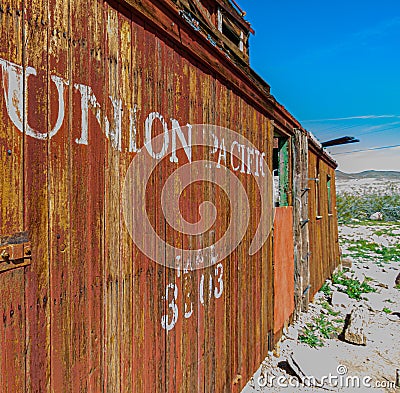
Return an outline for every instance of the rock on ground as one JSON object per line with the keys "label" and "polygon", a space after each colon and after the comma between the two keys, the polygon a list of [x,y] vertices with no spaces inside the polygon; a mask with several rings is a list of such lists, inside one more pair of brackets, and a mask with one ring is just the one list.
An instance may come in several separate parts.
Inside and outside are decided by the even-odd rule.
{"label": "rock on ground", "polygon": [[361,306],[356,306],[352,311],[349,317],[349,321],[345,329],[344,336],[346,341],[358,345],[367,345],[367,338],[365,332],[367,324],[368,326],[369,318],[368,311],[365,307]]}

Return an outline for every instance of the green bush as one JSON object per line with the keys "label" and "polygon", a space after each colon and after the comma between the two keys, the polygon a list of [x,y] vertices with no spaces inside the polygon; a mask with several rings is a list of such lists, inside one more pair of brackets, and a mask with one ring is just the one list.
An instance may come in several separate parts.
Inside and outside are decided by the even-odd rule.
{"label": "green bush", "polygon": [[342,272],[333,275],[332,280],[333,284],[340,284],[346,288],[345,292],[351,299],[361,300],[361,295],[364,293],[376,292],[376,290],[367,284],[367,281],[361,282],[353,278],[348,278],[344,276]]}
{"label": "green bush", "polygon": [[332,293],[332,290],[327,282],[325,282],[322,287],[321,286],[320,292],[324,293],[325,295],[329,297]]}
{"label": "green bush", "polygon": [[389,246],[385,246],[369,241],[361,239],[351,243],[353,244],[347,248],[353,258],[373,258],[377,262],[383,263],[394,262],[400,262],[400,244],[397,244]]}
{"label": "green bush", "polygon": [[313,348],[322,347],[324,346],[324,339],[329,339],[333,335],[337,334],[340,328],[335,327],[331,321],[329,321],[325,315],[322,314],[313,318],[312,322],[306,324],[306,328],[303,328],[302,333],[299,337],[299,341],[308,345]]}
{"label": "green bush", "polygon": [[382,212],[383,214],[384,221],[400,221],[400,194],[394,194],[383,195],[373,194],[363,194],[353,195],[349,193],[344,193],[337,196],[337,210],[339,223],[350,223],[353,219],[364,220],[368,220],[371,215],[377,212]]}
{"label": "green bush", "polygon": [[302,334],[299,337],[299,341],[308,345],[312,348],[323,347],[324,345],[322,340],[321,339],[315,332],[312,328],[309,327],[304,329]]}

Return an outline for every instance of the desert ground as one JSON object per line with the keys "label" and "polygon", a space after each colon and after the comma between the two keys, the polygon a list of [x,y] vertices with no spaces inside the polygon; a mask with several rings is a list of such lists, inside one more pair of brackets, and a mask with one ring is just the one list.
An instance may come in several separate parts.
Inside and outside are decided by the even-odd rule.
{"label": "desert ground", "polygon": [[[342,256],[342,264],[316,295],[307,312],[303,313],[285,332],[275,351],[268,356],[243,390],[244,393],[265,391],[274,392],[318,392],[322,391],[345,392],[400,392],[400,386],[396,387],[396,382],[400,383],[400,214],[400,173],[388,173],[372,172],[358,175],[338,174],[337,183],[339,227],[339,238]],[[376,213],[381,213],[378,220],[369,219]]]}

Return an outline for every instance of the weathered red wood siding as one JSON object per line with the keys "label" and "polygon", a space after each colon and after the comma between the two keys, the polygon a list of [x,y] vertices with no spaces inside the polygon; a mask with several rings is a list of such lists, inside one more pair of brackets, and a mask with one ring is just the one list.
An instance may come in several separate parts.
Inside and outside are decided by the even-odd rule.
{"label": "weathered red wood siding", "polygon": [[[24,268],[0,273],[0,387],[5,391],[24,391],[26,386],[26,366],[25,362],[26,334],[26,321],[27,311],[25,303],[25,279]],[[14,127],[8,116],[4,100],[0,100],[0,144],[1,148],[0,165],[0,245],[4,244],[3,235],[22,231],[24,227],[24,179],[23,175],[24,169],[24,138],[22,134],[15,132]],[[21,47],[23,37],[22,20],[13,14],[6,17],[2,12],[0,28],[1,55],[11,61],[21,64],[23,57]],[[22,1],[14,1],[12,5],[20,9]]]}
{"label": "weathered red wood siding", "polygon": [[[142,254],[129,235],[123,218],[122,191],[127,170],[136,153],[131,145],[134,123],[137,148],[144,148],[144,125],[151,111],[160,113],[171,128],[171,117],[181,124],[211,124],[231,129],[243,135],[265,154],[265,160],[271,168],[274,124],[289,133],[299,125],[268,93],[268,86],[253,79],[249,70],[237,66],[198,34],[175,12],[171,1],[33,0],[0,0],[0,122],[0,237],[27,230],[32,244],[32,265],[0,273],[0,389],[9,392],[164,392],[225,391],[239,392],[267,354],[274,340],[273,235],[254,256],[248,256],[248,250],[257,227],[261,208],[257,185],[250,175],[236,173],[246,190],[251,210],[250,224],[240,246],[219,265],[196,271],[178,271],[161,266]],[[243,208],[244,200],[228,199],[222,190],[206,183],[189,186],[183,193],[182,215],[190,222],[198,221],[198,205],[205,200],[213,201],[218,211],[217,221],[208,234],[210,244],[221,237],[230,223],[229,209]],[[147,210],[150,220],[160,237],[182,248],[198,248],[199,238],[179,235],[166,223],[160,202],[162,187],[167,177],[184,162],[185,155],[178,151],[179,162],[161,166],[149,180]],[[336,244],[331,243],[321,256],[329,261],[329,270],[314,263],[313,289],[336,263]],[[333,215],[322,234],[314,229],[312,245],[322,251],[321,236],[332,237],[336,222]],[[18,78],[22,105],[18,106],[18,95],[7,97],[12,71]],[[176,309],[180,312],[170,331],[163,328],[162,320],[171,321]],[[146,242],[158,247],[149,234],[144,231],[141,235]],[[115,121],[121,121],[121,138],[115,135]],[[205,150],[194,152],[196,159],[212,154]],[[61,99],[65,117],[58,123]],[[163,131],[157,122],[153,131],[159,134]],[[87,113],[83,108],[86,99]]]}
{"label": "weathered red wood siding", "polygon": [[[323,159],[315,148],[309,150],[309,179],[319,179],[318,183],[314,180],[309,180],[309,224],[310,250],[310,293],[312,297],[321,287],[328,276],[329,278],[340,262],[339,252],[337,219],[336,204],[335,172],[334,168]],[[327,176],[330,176],[331,182],[332,214],[328,210],[328,197]]]}
{"label": "weathered red wood siding", "polygon": [[287,207],[280,207],[275,209],[274,230],[274,333],[277,334],[289,320],[294,310],[294,258],[293,235],[293,208],[289,206]]}

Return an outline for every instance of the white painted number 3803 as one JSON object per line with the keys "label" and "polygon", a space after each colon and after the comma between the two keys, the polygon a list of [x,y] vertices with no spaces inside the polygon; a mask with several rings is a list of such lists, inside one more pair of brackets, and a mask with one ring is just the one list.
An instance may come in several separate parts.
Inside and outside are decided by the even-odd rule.
{"label": "white painted number 3803", "polygon": [[[161,319],[161,327],[167,331],[173,330],[178,320],[179,314],[179,308],[177,304],[178,294],[178,287],[175,283],[171,283],[166,286],[165,299],[168,304],[168,310],[167,314],[163,315]],[[224,289],[223,276],[223,266],[220,262],[215,268],[215,272],[214,273],[217,280],[215,287],[213,285],[213,278],[210,273],[209,280],[208,296],[210,300],[213,295],[217,299],[221,297]],[[204,285],[205,277],[203,273],[200,278],[199,289],[199,302],[204,306],[205,303],[204,298]],[[190,308],[185,302],[185,311],[184,316],[186,319],[190,318],[193,313],[193,303],[190,304]],[[189,298],[191,294],[189,293],[183,298],[185,299]]]}

